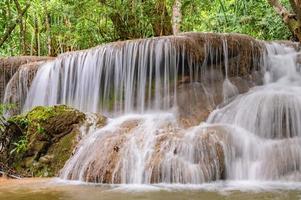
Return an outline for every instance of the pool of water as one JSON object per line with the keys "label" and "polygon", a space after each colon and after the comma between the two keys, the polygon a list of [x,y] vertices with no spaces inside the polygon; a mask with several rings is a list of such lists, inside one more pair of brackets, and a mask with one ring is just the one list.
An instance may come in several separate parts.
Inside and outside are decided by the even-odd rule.
{"label": "pool of water", "polygon": [[301,183],[266,182],[221,182],[198,185],[168,185],[164,184],[152,185],[110,185],[88,184],[77,182],[68,182],[55,179],[41,179],[37,180],[11,181],[0,183],[0,199],[3,200],[59,200],[101,200],[138,199],[149,200],[153,199],[160,200],[181,200],[185,199],[194,200],[198,199],[215,200],[223,200],[227,199],[232,200],[241,199],[246,200],[263,199],[267,200],[272,199],[280,200],[284,199],[295,200],[301,200]]}

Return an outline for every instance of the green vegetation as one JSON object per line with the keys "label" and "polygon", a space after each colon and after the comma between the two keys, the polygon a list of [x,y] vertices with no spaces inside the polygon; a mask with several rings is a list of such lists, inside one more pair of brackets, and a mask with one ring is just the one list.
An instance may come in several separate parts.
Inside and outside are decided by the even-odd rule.
{"label": "green vegetation", "polygon": [[19,141],[12,144],[16,147],[14,148],[10,151],[10,154],[15,154],[13,153],[20,154],[24,153],[27,149],[28,144],[28,140],[26,136],[23,136],[18,140]]}
{"label": "green vegetation", "polygon": [[11,104],[0,104],[0,116],[3,116],[5,112],[5,111],[15,108],[15,105]]}
{"label": "green vegetation", "polygon": [[15,105],[9,104],[10,105],[4,104],[0,104],[0,136],[2,135],[5,130],[5,126],[6,120],[4,116],[5,111],[12,109],[16,106]]}
{"label": "green vegetation", "polygon": [[[20,129],[15,129],[11,127],[10,131],[6,132],[4,136],[6,141],[9,141],[8,146],[4,147],[6,151],[0,153],[0,162],[6,163],[11,167],[16,169],[19,173],[32,176],[52,176],[57,175],[58,171],[62,168],[67,160],[70,156],[77,142],[78,128],[83,122],[85,118],[84,114],[72,108],[62,105],[61,106],[45,107],[37,107],[27,113],[20,115],[11,117],[8,121],[12,126],[17,126]],[[22,132],[17,133],[19,130]]]}
{"label": "green vegetation", "polygon": [[[218,32],[234,32],[247,34],[260,39],[270,40],[281,39],[289,39],[293,30],[287,25],[291,22],[283,23],[280,15],[276,13],[268,0],[149,0],[145,1],[141,0],[83,0],[79,1],[65,0],[1,0],[0,5],[0,55],[49,55],[54,56],[67,51],[89,48],[103,43],[121,40],[166,35],[172,34],[174,7],[175,5],[179,6],[180,18],[177,22],[182,32],[193,31]],[[281,0],[283,6],[290,7],[289,0]]]}

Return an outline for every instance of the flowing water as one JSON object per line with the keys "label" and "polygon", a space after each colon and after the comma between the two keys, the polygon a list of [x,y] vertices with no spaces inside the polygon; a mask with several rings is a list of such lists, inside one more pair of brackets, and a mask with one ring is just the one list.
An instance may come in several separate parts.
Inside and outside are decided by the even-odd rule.
{"label": "flowing water", "polygon": [[[126,185],[78,185],[59,187],[54,183],[46,193],[43,187],[34,188],[29,192],[33,199],[35,194],[45,194],[63,199],[77,199],[76,194],[83,195],[88,199],[94,199],[99,195],[103,195],[104,199],[120,199],[124,198],[139,199],[195,199],[199,198],[222,199],[275,199],[300,199],[301,163],[301,77],[298,53],[294,48],[274,43],[266,43],[260,56],[251,53],[252,69],[247,76],[242,76],[240,70],[248,68],[239,64],[246,60],[231,51],[231,39],[222,35],[218,48],[209,41],[204,43],[202,58],[195,56],[188,47],[174,41],[172,37],[111,44],[80,52],[63,54],[53,62],[46,63],[39,69],[30,89],[23,107],[23,112],[37,105],[67,104],[83,111],[104,113],[110,117],[106,126],[88,133],[82,132],[83,138],[79,143],[75,153],[67,162],[60,174],[60,179],[87,182]],[[179,89],[183,84],[192,86],[192,93],[197,94],[196,88],[201,88],[202,92],[200,106],[210,104],[202,110],[202,115],[208,116],[207,120],[188,126],[181,123],[183,119],[182,107],[189,107],[192,97]],[[233,76],[245,78],[253,75],[254,70],[262,76],[262,85],[248,79],[247,93],[240,90],[244,82],[234,83]],[[145,192],[130,193],[126,190],[131,187],[149,187]],[[21,188],[16,190],[15,197],[21,198],[24,193]],[[0,196],[6,197],[0,186]],[[252,188],[260,193],[253,193]],[[256,71],[256,65],[261,66]],[[192,112],[186,115],[196,115]],[[127,188],[124,193],[123,186]]]}
{"label": "flowing water", "polygon": [[187,186],[179,185],[129,185],[101,185],[77,183],[69,183],[51,180],[41,181],[34,181],[23,181],[23,183],[9,183],[4,186],[0,187],[0,198],[7,200],[43,200],[52,200],[56,199],[65,200],[79,200],[83,199],[88,200],[95,200],[100,199],[105,200],[118,199],[131,199],[135,200],[142,199],[149,200],[154,199],[163,200],[181,200],[186,199],[195,200],[200,199],[223,200],[238,200],[242,199],[249,200],[259,199],[272,200],[287,200],[298,200],[301,198],[300,185],[289,183],[284,184],[278,183],[272,183],[228,182],[224,182],[212,184],[194,185]]}
{"label": "flowing water", "polygon": [[[78,151],[67,163],[62,172],[61,177],[66,179],[105,183],[130,183],[134,184],[165,183],[185,183],[198,184],[218,180],[272,180],[301,181],[301,153],[300,122],[301,118],[300,89],[301,78],[296,60],[297,54],[294,49],[276,44],[266,44],[267,56],[263,68],[265,85],[254,87],[248,92],[237,96],[236,88],[227,77],[228,69],[226,57],[225,60],[226,75],[223,85],[223,94],[234,94],[230,96],[224,96],[223,106],[219,107],[210,114],[206,124],[202,123],[200,125],[184,128],[179,125],[176,116],[176,111],[168,113],[157,112],[148,114],[128,115],[113,119],[107,126],[86,137],[81,143]],[[117,146],[118,151],[111,151]],[[224,50],[227,43],[223,43]]]}

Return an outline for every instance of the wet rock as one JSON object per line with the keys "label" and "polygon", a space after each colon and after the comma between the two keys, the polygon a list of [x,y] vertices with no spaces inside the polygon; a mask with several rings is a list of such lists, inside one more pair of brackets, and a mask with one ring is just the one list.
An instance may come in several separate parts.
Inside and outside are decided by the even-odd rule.
{"label": "wet rock", "polygon": [[39,68],[46,61],[41,61],[37,62],[32,62],[25,64],[21,65],[13,76],[7,84],[4,96],[3,102],[7,104],[14,104],[13,108],[9,110],[6,114],[7,115],[12,116],[21,113],[22,107],[25,102],[28,92],[35,75]]}
{"label": "wet rock", "polygon": [[[30,176],[54,176],[58,174],[59,170],[63,167],[65,163],[71,156],[80,136],[80,128],[85,125],[86,116],[85,114],[66,106],[60,105],[62,106],[44,107],[37,107],[25,114],[12,117],[8,120],[12,124],[18,126],[22,133],[10,143],[12,144],[7,146],[5,152],[0,153],[1,162],[5,162],[10,166],[14,168],[21,173]],[[98,120],[98,126],[104,125],[105,121],[102,115]]]}
{"label": "wet rock", "polygon": [[44,61],[49,60],[54,58],[48,57],[26,56],[16,56],[18,57],[14,57],[0,58],[0,102],[2,102],[3,101],[5,88],[7,84],[13,75],[18,71],[19,67],[27,63],[40,61]]}
{"label": "wet rock", "polygon": [[[79,158],[77,165],[87,165],[85,169],[82,172],[86,182],[110,183],[121,183],[121,178],[118,172],[121,168],[120,162],[122,158],[127,139],[133,129],[137,128],[139,121],[135,120],[131,120],[123,123],[120,126],[115,132],[107,132],[99,136],[102,139],[98,139],[102,143],[96,142],[92,143],[89,149],[94,150],[90,152],[90,157],[85,159],[93,158],[87,162],[83,161],[82,163]],[[75,179],[79,177],[79,170],[74,173],[68,174],[66,178],[71,179]],[[75,166],[76,168],[81,166]]]}
{"label": "wet rock", "polygon": [[40,157],[39,162],[41,162],[43,164],[50,164],[54,159],[54,155],[46,155],[42,157]]}
{"label": "wet rock", "polygon": [[167,183],[191,183],[196,184],[223,179],[225,171],[225,157],[223,147],[223,142],[221,135],[225,134],[225,130],[218,128],[196,128],[192,132],[188,130],[183,130],[177,133],[164,133],[158,136],[155,148],[155,152],[152,156],[152,158],[148,164],[148,170],[151,175],[150,180],[151,183],[158,183],[162,182]]}
{"label": "wet rock", "polygon": [[[187,127],[198,125],[200,123],[206,121],[210,113],[218,106],[228,102],[224,102],[223,89],[224,91],[223,84],[224,83],[223,79],[212,79],[205,82],[195,82],[181,83],[177,88],[177,105],[179,116],[179,121],[182,126]],[[258,80],[260,75],[255,74],[245,77],[230,77],[229,80],[237,90],[239,92],[233,96],[232,95],[232,99],[236,97],[236,95],[244,93],[256,85],[260,85],[262,83]]]}

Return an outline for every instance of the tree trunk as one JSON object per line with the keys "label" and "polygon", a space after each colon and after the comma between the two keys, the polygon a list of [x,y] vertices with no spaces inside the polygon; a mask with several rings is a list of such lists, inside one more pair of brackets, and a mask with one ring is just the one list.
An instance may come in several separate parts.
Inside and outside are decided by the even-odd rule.
{"label": "tree trunk", "polygon": [[172,19],[173,34],[175,35],[179,33],[180,33],[180,29],[182,18],[182,14],[181,10],[182,4],[181,0],[174,0],[173,8]]}
{"label": "tree trunk", "polygon": [[284,22],[292,33],[294,37],[301,41],[301,18],[297,17],[300,16],[301,16],[301,9],[300,5],[301,1],[299,0],[290,0],[290,3],[295,13],[291,13],[277,0],[268,0],[268,2],[274,9],[282,18]]}
{"label": "tree trunk", "polygon": [[25,42],[25,34],[23,15],[20,14],[22,13],[22,9],[18,1],[19,0],[14,0],[14,2],[16,6],[18,14],[19,15],[21,15],[20,19],[19,28],[20,26],[20,54],[22,55],[26,55]]}
{"label": "tree trunk", "polygon": [[34,20],[34,27],[35,43],[35,55],[38,56],[39,56],[39,38],[38,33],[39,35],[38,20],[37,16],[35,13]]}

